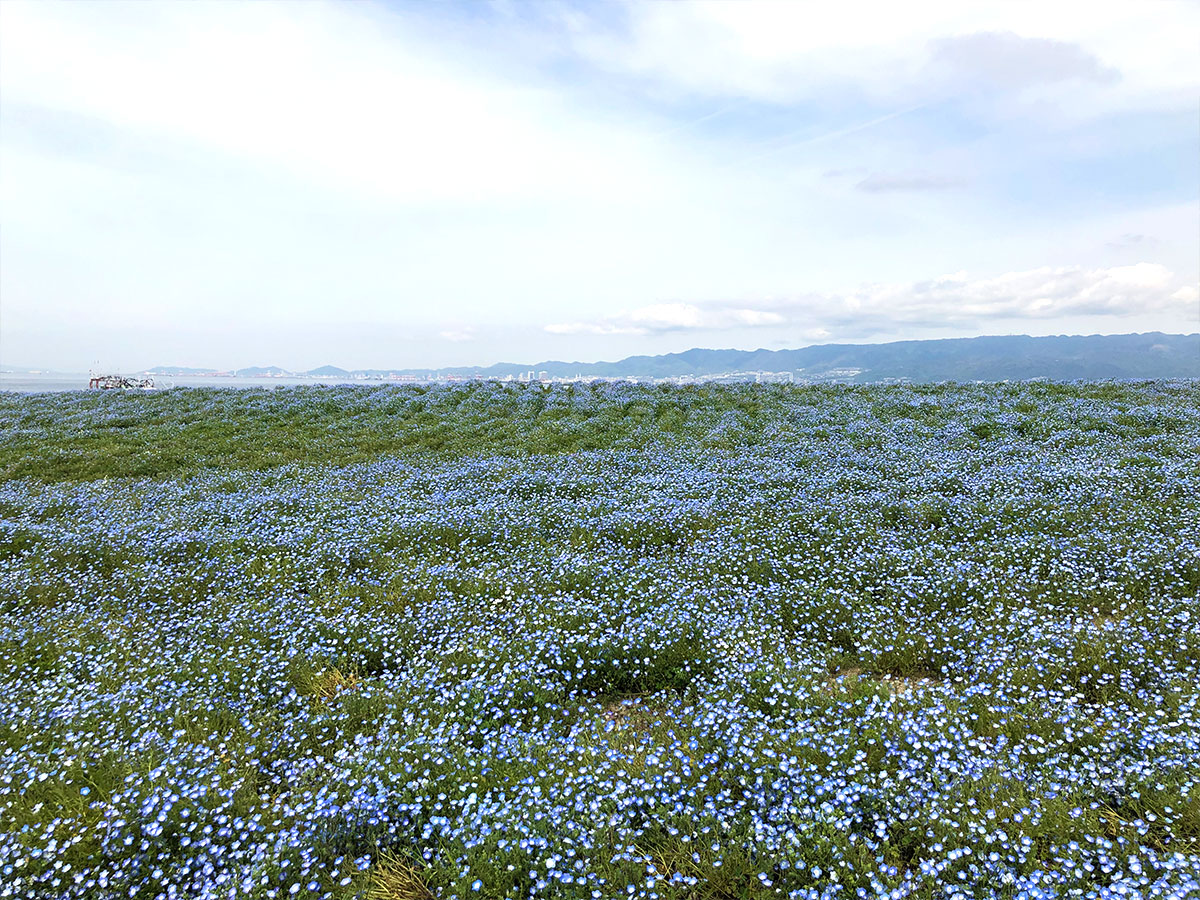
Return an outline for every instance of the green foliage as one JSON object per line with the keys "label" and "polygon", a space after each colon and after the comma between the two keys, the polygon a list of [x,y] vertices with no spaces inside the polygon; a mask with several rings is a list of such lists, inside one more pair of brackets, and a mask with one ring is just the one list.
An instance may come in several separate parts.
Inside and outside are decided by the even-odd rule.
{"label": "green foliage", "polygon": [[[1110,875],[1097,860],[1182,859],[1159,886],[1199,863],[1200,800],[1195,774],[1198,662],[1200,396],[1192,383],[932,386],[502,387],[176,391],[164,395],[0,398],[0,470],[0,752],[0,834],[32,883],[53,886],[54,864],[121,875],[120,896],[149,897],[192,862],[202,833],[252,882],[245,895],[353,898],[655,896],[680,900],[903,893],[932,900],[954,883],[967,895],[1011,899],[1014,876],[1053,876],[1062,891],[1099,892]],[[589,885],[555,879],[587,869]]]}
{"label": "green foliage", "polygon": [[[54,482],[126,477],[176,477],[212,468],[253,472],[291,464],[348,464],[386,457],[434,454],[438,456],[560,454],[694,444],[714,450],[737,450],[786,431],[808,440],[845,440],[864,449],[882,449],[886,429],[903,429],[933,436],[974,408],[979,414],[960,441],[965,446],[983,446],[1009,438],[1053,442],[1057,433],[1070,432],[1069,441],[1083,441],[1090,432],[1154,440],[1181,428],[1186,420],[1177,413],[1140,408],[1137,384],[1036,384],[1007,388],[1002,400],[1012,406],[997,413],[994,387],[973,385],[848,387],[823,385],[712,385],[678,388],[578,385],[552,391],[542,386],[478,383],[456,388],[316,386],[274,390],[178,389],[139,396],[117,392],[26,395],[0,394],[0,476]],[[844,400],[869,402],[879,428],[846,430]],[[1168,399],[1196,398],[1196,387],[1185,383],[1157,388]],[[1101,415],[1102,403],[1138,411],[1115,416]],[[798,409],[817,413],[797,420]]]}

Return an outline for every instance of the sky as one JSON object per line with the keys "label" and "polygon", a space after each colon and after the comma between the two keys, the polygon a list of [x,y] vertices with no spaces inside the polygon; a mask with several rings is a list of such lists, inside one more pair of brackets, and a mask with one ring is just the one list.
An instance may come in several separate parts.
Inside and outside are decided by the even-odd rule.
{"label": "sky", "polygon": [[0,367],[136,370],[156,365],[399,368],[564,360],[592,361],[705,347],[750,349],[980,335],[1200,332],[1200,2],[950,3],[639,2],[567,3],[85,2],[0,2]]}

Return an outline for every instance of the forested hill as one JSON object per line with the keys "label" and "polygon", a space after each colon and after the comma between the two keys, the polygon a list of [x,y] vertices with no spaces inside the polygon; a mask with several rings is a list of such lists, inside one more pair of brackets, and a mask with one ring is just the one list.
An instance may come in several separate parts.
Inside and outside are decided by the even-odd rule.
{"label": "forested hill", "polygon": [[823,377],[862,382],[898,379],[929,381],[1020,380],[1042,378],[1056,380],[1200,377],[1200,334],[1170,335],[1156,332],[1141,334],[1033,337],[1025,336],[994,336],[958,339],[906,341],[872,345],[830,344],[791,350],[721,350],[699,349],[658,356],[635,356],[612,362],[589,363],[549,361],[528,365],[503,364],[487,367],[467,367],[444,371],[460,374],[506,375],[532,370],[563,378],[576,375],[665,377],[743,372],[792,372],[801,377]]}
{"label": "forested hill", "polygon": [[[328,365],[305,372],[289,372],[275,366],[240,369],[233,373],[241,376],[304,375],[315,377],[380,376],[394,375],[488,377],[524,376],[533,371],[536,377],[572,378],[577,376],[643,378],[746,376],[750,373],[791,373],[796,379],[861,383],[900,380],[918,382],[969,381],[1200,378],[1200,333],[1184,335],[1154,332],[1141,334],[1031,337],[1025,335],[906,341],[878,344],[832,344],[777,350],[691,349],[683,352],[654,356],[632,356],[617,361],[585,362],[550,361],[441,368],[345,369]],[[202,370],[160,366],[149,374],[191,374]]]}

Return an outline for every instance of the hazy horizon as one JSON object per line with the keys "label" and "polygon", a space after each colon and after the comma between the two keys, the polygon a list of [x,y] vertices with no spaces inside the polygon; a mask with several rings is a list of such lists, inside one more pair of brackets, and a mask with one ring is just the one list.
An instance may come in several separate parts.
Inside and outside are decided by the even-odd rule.
{"label": "hazy horizon", "polygon": [[[778,350],[795,350],[832,345],[861,346],[876,346],[897,342],[889,340],[830,342],[812,343],[786,348],[748,347],[706,347],[694,346],[662,354],[630,354],[609,359],[554,359],[549,357],[525,360],[506,358],[439,366],[412,366],[400,364],[377,366],[363,366],[350,363],[326,362],[303,367],[286,365],[275,361],[247,361],[233,366],[207,366],[201,361],[162,361],[145,365],[127,367],[123,370],[98,368],[94,363],[83,367],[62,369],[34,364],[27,365],[11,364],[0,365],[0,372],[7,370],[34,370],[57,374],[76,375],[92,371],[139,373],[159,368],[199,369],[203,371],[230,373],[240,370],[258,368],[265,369],[278,368],[295,375],[303,375],[311,371],[325,367],[339,368],[348,372],[421,370],[433,372],[458,368],[533,365],[548,363],[588,366],[616,363],[633,356],[657,356],[686,353],[692,351],[750,353]],[[1161,333],[1169,337],[1197,337],[1200,332],[1137,332],[1120,333],[1058,334],[983,334],[921,339],[914,340],[971,340],[979,338],[1061,337],[1125,337],[1138,334]]]}
{"label": "hazy horizon", "polygon": [[0,4],[0,368],[137,370],[155,366],[425,368],[564,360],[594,361],[720,347],[776,349],[951,337],[1200,331],[1199,6],[1189,3],[1065,3],[1041,8],[1009,3],[825,8],[774,2],[471,4],[328,3],[5,3]]}

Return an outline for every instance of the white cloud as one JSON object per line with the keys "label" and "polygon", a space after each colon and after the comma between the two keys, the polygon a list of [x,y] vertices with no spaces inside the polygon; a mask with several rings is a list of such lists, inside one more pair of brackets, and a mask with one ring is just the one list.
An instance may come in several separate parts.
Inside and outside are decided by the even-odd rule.
{"label": "white cloud", "polygon": [[958,176],[916,172],[917,173],[873,173],[856,184],[856,189],[872,193],[903,191],[917,192],[946,190],[963,186],[967,182]]}
{"label": "white cloud", "polygon": [[1107,242],[1107,246],[1113,249],[1124,250],[1142,250],[1160,246],[1163,242],[1153,236],[1135,232],[1126,232]]}
{"label": "white cloud", "polygon": [[859,312],[891,317],[900,322],[970,322],[998,318],[1041,319],[1073,315],[1128,316],[1177,308],[1180,304],[1173,296],[1180,281],[1165,266],[1149,263],[1089,270],[1076,267],[1058,268],[1047,267],[972,281],[962,274],[947,276],[926,284],[877,286],[852,294],[848,299]]}
{"label": "white cloud", "polygon": [[1076,44],[1060,40],[1021,36],[1009,31],[997,32],[981,32],[936,39],[931,44],[933,59],[953,70],[956,77],[983,85],[1003,88],[1076,80],[1110,83],[1119,79],[1119,72]]}
{"label": "white cloud", "polygon": [[679,303],[668,303],[648,306],[634,310],[629,317],[636,326],[649,331],[660,331],[693,329],[705,327],[705,316],[703,311],[693,304]]}
{"label": "white cloud", "polygon": [[120,3],[44,4],[5,1],[0,75],[6,103],[73,113],[139,133],[152,140],[169,139],[277,169],[318,184],[411,201],[473,203],[492,198],[545,196],[635,187],[643,168],[611,134],[570,113],[553,93],[517,83],[499,82],[427,44],[402,16],[365,4],[302,3],[190,4]]}
{"label": "white cloud", "polygon": [[1197,303],[1200,302],[1200,290],[1194,285],[1188,285],[1181,288],[1170,295],[1171,299],[1184,306],[1190,305],[1200,313],[1200,308],[1196,308]]}
{"label": "white cloud", "polygon": [[575,39],[581,51],[608,68],[648,79],[670,90],[723,97],[744,97],[775,103],[825,99],[833,86],[891,102],[936,87],[936,93],[983,86],[1017,88],[1082,80],[1110,85],[1119,75],[1122,83],[1112,97],[1167,93],[1184,102],[1200,80],[1194,37],[1200,29],[1200,7],[1186,2],[1157,2],[1150,16],[1142,4],[1121,0],[1040,5],[1007,2],[874,4],[867,15],[855,4],[807,4],[760,0],[731,3],[711,0],[684,4],[628,2],[623,29],[577,18]]}
{"label": "white cloud", "polygon": [[472,328],[462,328],[460,329],[453,329],[443,330],[439,332],[439,336],[443,339],[455,343],[460,343],[474,341],[476,336]]}
{"label": "white cloud", "polygon": [[603,322],[570,322],[566,323],[554,323],[544,326],[544,332],[561,335],[587,335],[598,336],[639,335],[647,333],[645,328],[634,326],[624,326]]}
{"label": "white cloud", "polygon": [[803,336],[815,340],[829,338],[840,332],[880,333],[903,327],[985,326],[990,321],[1041,321],[1072,316],[1133,317],[1162,312],[1179,314],[1181,325],[1195,310],[1197,292],[1193,285],[1185,285],[1164,265],[1144,263],[1097,269],[1047,267],[973,280],[962,272],[940,276],[927,282],[870,285],[840,294],[811,294],[798,297],[748,302],[671,303],[646,306],[597,322],[580,322],[550,325],[545,330],[557,334],[653,334],[675,331],[705,332],[801,326]]}
{"label": "white cloud", "polygon": [[708,331],[782,324],[786,319],[780,312],[743,306],[703,305],[676,302],[645,306],[596,322],[555,323],[545,326],[544,330],[550,333],[568,335],[586,334],[593,335],[644,335],[683,331]]}

